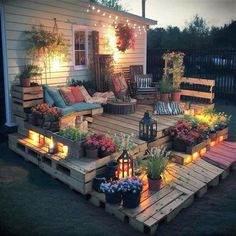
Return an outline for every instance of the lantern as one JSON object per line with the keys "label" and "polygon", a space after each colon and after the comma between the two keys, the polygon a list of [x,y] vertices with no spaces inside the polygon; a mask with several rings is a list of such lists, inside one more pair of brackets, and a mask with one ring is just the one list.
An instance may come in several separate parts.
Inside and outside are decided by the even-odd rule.
{"label": "lantern", "polygon": [[157,133],[157,122],[151,118],[148,111],[144,113],[144,117],[140,120],[139,125],[139,138],[146,141],[154,141],[156,139]]}
{"label": "lantern", "polygon": [[117,176],[119,179],[128,177],[132,177],[133,175],[134,170],[133,164],[133,160],[131,156],[129,154],[127,150],[124,150],[120,157],[117,159],[118,165],[117,172]]}

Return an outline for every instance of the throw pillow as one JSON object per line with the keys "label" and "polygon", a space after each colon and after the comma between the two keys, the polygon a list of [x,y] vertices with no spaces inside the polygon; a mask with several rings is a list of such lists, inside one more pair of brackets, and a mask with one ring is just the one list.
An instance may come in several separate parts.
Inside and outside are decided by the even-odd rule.
{"label": "throw pillow", "polygon": [[77,87],[71,87],[71,91],[75,99],[76,104],[77,103],[82,102],[84,101],[84,97],[79,86],[75,86]]}
{"label": "throw pillow", "polygon": [[44,102],[48,104],[49,105],[53,106],[54,105],[54,101],[52,97],[49,95],[48,90],[48,86],[43,85],[45,86],[43,86],[44,96]]}
{"label": "throw pillow", "polygon": [[60,94],[59,90],[49,87],[47,87],[47,90],[49,94],[54,101],[55,106],[56,106],[60,108],[65,108],[66,106],[66,105],[61,95]]}
{"label": "throw pillow", "polygon": [[68,104],[69,106],[75,104],[76,102],[75,97],[74,97],[70,87],[64,87],[59,90],[59,91],[67,106]]}
{"label": "throw pillow", "polygon": [[164,102],[158,101],[155,105],[154,110],[154,114],[157,115],[174,115],[183,114],[183,110],[180,107],[178,103],[174,102]]}
{"label": "throw pillow", "polygon": [[114,76],[112,80],[113,85],[114,89],[114,91],[117,97],[122,97],[126,95],[127,93],[128,87],[127,83],[125,79],[122,75],[118,75],[120,76]]}
{"label": "throw pillow", "polygon": [[89,94],[84,86],[80,86],[80,90],[84,98],[85,102],[89,103],[93,103],[93,99],[92,98]]}

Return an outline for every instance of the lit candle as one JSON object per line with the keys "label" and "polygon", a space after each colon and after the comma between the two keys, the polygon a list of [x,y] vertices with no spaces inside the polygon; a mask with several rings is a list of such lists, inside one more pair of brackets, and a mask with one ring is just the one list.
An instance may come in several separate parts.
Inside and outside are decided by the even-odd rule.
{"label": "lit candle", "polygon": [[54,144],[52,136],[49,143],[48,151],[50,154],[54,154],[55,153],[55,149]]}

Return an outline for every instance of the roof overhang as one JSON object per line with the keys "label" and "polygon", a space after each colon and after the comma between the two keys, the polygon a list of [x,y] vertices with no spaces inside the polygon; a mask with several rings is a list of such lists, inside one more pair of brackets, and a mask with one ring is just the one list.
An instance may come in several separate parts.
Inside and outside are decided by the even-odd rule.
{"label": "roof overhang", "polygon": [[128,18],[139,23],[147,25],[156,25],[158,21],[146,18],[130,13],[122,11],[115,10],[101,5],[102,4],[92,3],[91,2],[91,6],[95,6],[97,8],[99,7],[100,10],[103,10],[107,12],[111,13],[115,14],[114,13],[119,16]]}

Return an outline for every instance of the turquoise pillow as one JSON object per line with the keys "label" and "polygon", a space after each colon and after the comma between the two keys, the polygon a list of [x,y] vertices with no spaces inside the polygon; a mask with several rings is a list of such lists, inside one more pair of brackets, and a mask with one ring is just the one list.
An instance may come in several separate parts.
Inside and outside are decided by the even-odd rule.
{"label": "turquoise pillow", "polygon": [[59,90],[53,88],[47,87],[46,88],[48,89],[46,89],[48,93],[54,101],[55,106],[56,106],[60,108],[65,108],[66,106],[65,102],[64,101],[59,92]]}
{"label": "turquoise pillow", "polygon": [[53,104],[54,106],[54,101],[52,97],[49,95],[48,91],[48,87],[47,86],[43,86],[44,94],[44,102],[52,106]]}

